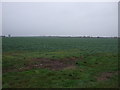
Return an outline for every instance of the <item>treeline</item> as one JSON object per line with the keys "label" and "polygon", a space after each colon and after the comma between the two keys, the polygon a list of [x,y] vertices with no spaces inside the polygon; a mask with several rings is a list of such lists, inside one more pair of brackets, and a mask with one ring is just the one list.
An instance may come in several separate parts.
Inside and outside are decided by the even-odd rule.
{"label": "treeline", "polygon": [[[67,38],[71,38],[69,37],[74,38],[120,38],[120,37],[108,37],[96,36],[12,36],[15,37],[54,37]],[[2,35],[4,36],[0,36],[1,37],[5,38],[6,37],[13,37],[10,35],[6,35],[8,36]]]}

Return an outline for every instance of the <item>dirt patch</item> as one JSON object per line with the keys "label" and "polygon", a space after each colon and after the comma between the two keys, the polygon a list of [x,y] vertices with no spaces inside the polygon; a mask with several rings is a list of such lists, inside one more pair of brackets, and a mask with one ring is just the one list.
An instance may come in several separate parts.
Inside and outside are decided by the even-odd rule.
{"label": "dirt patch", "polygon": [[61,70],[65,68],[68,68],[75,67],[75,64],[78,59],[77,59],[74,57],[70,58],[60,59],[55,59],[41,58],[34,58],[29,61],[32,61],[32,63],[29,63],[24,66],[24,67],[13,69],[3,69],[3,73],[6,72],[18,71],[22,71],[38,68],[44,68],[52,70]]}
{"label": "dirt patch", "polygon": [[56,60],[58,59],[48,59],[42,58],[38,58],[36,59],[32,59],[38,62],[37,63],[37,64],[32,65],[32,67],[37,68],[45,68],[53,70],[61,70],[67,67],[74,66],[75,66],[76,59],[75,58],[63,59],[58,60],[60,59]]}
{"label": "dirt patch", "polygon": [[97,76],[97,81],[101,81],[110,79],[113,75],[117,75],[118,74],[117,70],[116,72],[106,72],[102,73],[98,78]]}

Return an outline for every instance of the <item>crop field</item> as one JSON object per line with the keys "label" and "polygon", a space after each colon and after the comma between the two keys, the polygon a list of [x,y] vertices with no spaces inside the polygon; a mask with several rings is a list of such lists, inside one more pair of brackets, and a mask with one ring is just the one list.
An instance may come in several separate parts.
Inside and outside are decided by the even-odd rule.
{"label": "crop field", "polygon": [[3,71],[2,78],[2,84],[3,88],[117,88],[118,86],[118,42],[117,38],[89,38],[67,37],[9,37],[11,38],[5,37],[7,38],[2,38],[2,73]]}

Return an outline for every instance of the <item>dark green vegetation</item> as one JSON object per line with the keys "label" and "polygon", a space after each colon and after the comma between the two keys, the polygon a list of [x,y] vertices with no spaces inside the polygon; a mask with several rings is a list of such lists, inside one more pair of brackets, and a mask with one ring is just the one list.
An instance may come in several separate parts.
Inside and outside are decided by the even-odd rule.
{"label": "dark green vegetation", "polygon": [[113,38],[69,38],[47,37],[12,37],[10,38],[4,38],[2,39],[3,43],[3,54],[2,58],[3,72],[3,88],[13,88],[11,87],[18,88],[67,88],[114,88],[118,87],[118,53],[117,55],[118,44],[117,39]]}

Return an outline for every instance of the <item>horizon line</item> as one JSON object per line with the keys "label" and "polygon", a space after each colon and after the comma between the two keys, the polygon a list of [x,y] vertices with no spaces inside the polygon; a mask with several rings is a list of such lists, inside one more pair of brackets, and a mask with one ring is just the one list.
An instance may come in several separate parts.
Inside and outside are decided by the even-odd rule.
{"label": "horizon line", "polygon": [[10,35],[0,35],[0,37],[120,37],[120,36],[101,36],[95,35],[97,36],[84,35],[12,35],[8,34]]}

